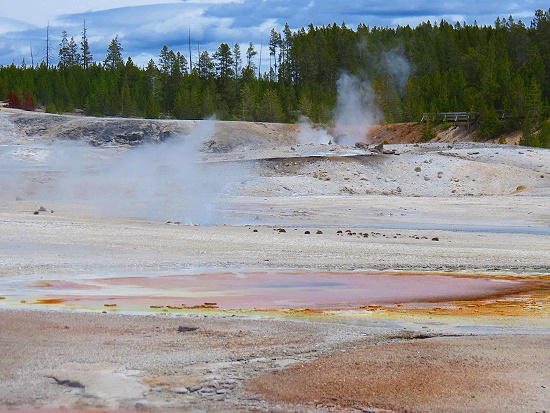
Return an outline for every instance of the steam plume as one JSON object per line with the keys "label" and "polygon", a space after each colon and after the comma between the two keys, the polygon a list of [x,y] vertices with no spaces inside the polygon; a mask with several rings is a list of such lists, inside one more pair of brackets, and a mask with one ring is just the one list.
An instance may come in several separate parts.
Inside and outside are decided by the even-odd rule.
{"label": "steam plume", "polygon": [[25,148],[25,157],[12,151],[9,155],[3,154],[3,160],[9,160],[12,165],[3,169],[11,175],[8,180],[17,183],[17,188],[10,187],[11,197],[15,193],[26,199],[75,203],[91,206],[108,215],[163,220],[172,220],[190,224],[210,225],[220,223],[224,220],[232,189],[246,175],[245,167],[233,164],[200,162],[197,158],[202,143],[214,134],[215,121],[205,121],[200,123],[191,135],[177,137],[165,142],[146,144],[126,151],[113,153],[116,149],[92,148],[85,143],[58,142],[45,146],[30,145]]}
{"label": "steam plume", "polygon": [[337,142],[341,144],[352,145],[358,141],[366,141],[368,129],[380,119],[380,112],[375,103],[374,94],[371,87],[370,82],[363,81],[347,73],[342,73],[337,82],[338,93],[337,104],[337,108],[335,114],[335,133],[337,137]]}

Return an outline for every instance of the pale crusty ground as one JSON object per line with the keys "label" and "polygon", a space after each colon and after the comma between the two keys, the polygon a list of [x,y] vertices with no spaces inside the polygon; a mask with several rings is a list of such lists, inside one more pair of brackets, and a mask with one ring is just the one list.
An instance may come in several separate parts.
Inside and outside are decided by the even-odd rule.
{"label": "pale crusty ground", "polygon": [[[167,411],[368,411],[378,409],[398,411],[542,411],[550,406],[548,375],[544,369],[550,334],[547,301],[534,302],[536,313],[465,317],[443,316],[427,312],[410,319],[403,308],[403,315],[365,310],[339,315],[200,312],[136,315],[30,311],[4,307],[1,312],[0,359],[0,407],[39,408],[56,407]],[[193,269],[240,269],[397,270],[539,277],[550,274],[549,151],[509,146],[437,144],[390,146],[402,155],[369,155],[357,158],[285,156],[291,143],[300,152],[299,142],[285,134],[280,158],[261,159],[264,148],[245,152],[253,174],[236,189],[224,217],[230,225],[194,226],[100,215],[90,205],[44,202],[38,199],[3,198],[0,202],[0,273],[6,289],[0,296],[9,296],[9,280],[35,280],[53,276],[69,280],[73,274],[107,275],[170,274]],[[276,145],[276,129],[256,125],[255,140],[262,128],[269,131],[269,147]],[[336,230],[369,231],[369,238],[337,235]],[[84,388],[61,385],[47,375],[80,384]],[[404,340],[442,335],[457,336],[399,343]],[[198,330],[178,332],[180,326]],[[47,211],[33,214],[42,205]],[[225,162],[238,162],[234,155]]]}

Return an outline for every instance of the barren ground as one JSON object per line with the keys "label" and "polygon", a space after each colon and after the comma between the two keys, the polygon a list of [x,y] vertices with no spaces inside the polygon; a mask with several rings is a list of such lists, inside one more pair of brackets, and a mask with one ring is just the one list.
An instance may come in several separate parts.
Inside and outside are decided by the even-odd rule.
{"label": "barren ground", "polygon": [[[549,344],[550,340],[550,151],[509,145],[475,144],[448,133],[435,143],[404,143],[386,126],[375,135],[388,142],[383,153],[371,146],[361,149],[305,140],[299,127],[286,125],[160,121],[106,120],[24,113],[0,109],[0,409],[145,411],[244,411],[540,412],[550,410]],[[178,145],[161,152],[171,141],[188,140],[201,138],[194,160],[179,158]],[[361,294],[354,282],[389,280]],[[89,142],[75,151],[64,152],[68,141]],[[173,171],[184,174],[186,185],[169,180]],[[140,190],[160,185],[163,190],[143,197]],[[151,163],[158,166],[159,180],[148,179],[157,171],[146,167]],[[394,127],[405,136],[414,124]],[[140,142],[159,142],[152,153]],[[434,296],[440,279],[450,283]],[[403,289],[419,295],[406,301]],[[373,294],[385,286],[386,299]],[[181,164],[200,165],[191,169],[178,169]],[[122,168],[107,162],[121,158]]]}

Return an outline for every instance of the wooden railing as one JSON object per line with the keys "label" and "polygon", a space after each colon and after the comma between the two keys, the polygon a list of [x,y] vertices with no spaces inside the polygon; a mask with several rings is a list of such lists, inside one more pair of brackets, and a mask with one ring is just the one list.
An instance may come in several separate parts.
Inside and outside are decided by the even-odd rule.
{"label": "wooden railing", "polygon": [[473,122],[477,120],[479,116],[479,112],[440,112],[438,113],[424,113],[421,120],[421,123],[434,122]]}

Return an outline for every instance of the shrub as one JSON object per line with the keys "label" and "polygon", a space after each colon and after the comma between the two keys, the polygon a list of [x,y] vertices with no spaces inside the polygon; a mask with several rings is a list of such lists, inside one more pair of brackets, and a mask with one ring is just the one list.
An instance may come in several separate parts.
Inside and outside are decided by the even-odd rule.
{"label": "shrub", "polygon": [[29,111],[33,111],[35,110],[35,106],[33,97],[31,96],[30,92],[27,92],[24,96],[23,103],[21,107],[24,110]]}
{"label": "shrub", "polygon": [[48,113],[57,113],[57,109],[55,103],[53,102],[49,102],[46,104],[45,111]]}
{"label": "shrub", "polygon": [[8,94],[8,107],[20,109],[21,107],[21,103],[19,98],[15,92],[11,91]]}

